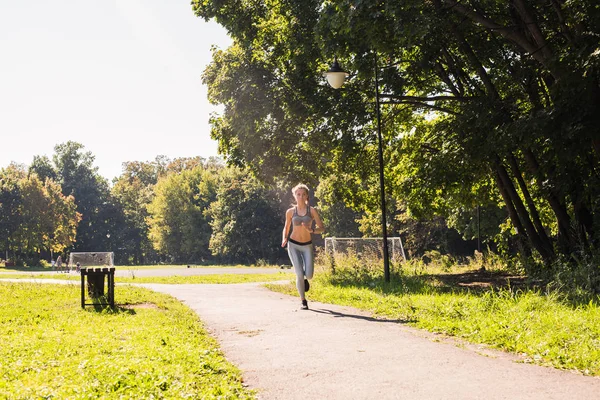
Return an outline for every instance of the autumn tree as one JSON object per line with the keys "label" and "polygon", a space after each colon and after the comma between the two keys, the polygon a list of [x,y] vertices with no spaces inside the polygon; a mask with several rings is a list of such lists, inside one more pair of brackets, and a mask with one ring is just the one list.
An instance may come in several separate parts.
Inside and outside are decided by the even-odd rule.
{"label": "autumn tree", "polygon": [[2,171],[0,181],[0,208],[1,234],[6,250],[24,256],[40,256],[41,251],[56,252],[61,252],[72,245],[75,240],[76,230],[81,217],[77,212],[73,196],[63,195],[59,184],[47,177],[43,183],[36,174],[27,174],[24,168],[13,167]]}

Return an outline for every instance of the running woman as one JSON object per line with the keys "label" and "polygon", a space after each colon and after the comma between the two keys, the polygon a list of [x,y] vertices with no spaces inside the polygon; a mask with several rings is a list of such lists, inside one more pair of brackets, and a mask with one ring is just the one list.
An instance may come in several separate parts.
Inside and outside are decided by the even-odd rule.
{"label": "running woman", "polygon": [[314,271],[314,261],[312,239],[311,234],[324,233],[324,226],[316,209],[309,206],[309,190],[307,186],[303,184],[297,184],[292,190],[296,205],[287,210],[285,224],[282,235],[282,247],[287,246],[289,256],[295,270],[296,276],[296,286],[302,302],[301,309],[308,310],[308,304],[304,293],[310,289],[309,279],[312,279]]}

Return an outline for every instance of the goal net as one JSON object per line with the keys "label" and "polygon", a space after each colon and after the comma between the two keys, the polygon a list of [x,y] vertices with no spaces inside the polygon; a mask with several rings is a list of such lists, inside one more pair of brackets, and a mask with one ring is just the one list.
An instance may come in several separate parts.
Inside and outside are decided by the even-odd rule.
{"label": "goal net", "polygon": [[[333,256],[340,254],[346,255],[351,254],[356,255],[360,257],[377,258],[383,259],[383,238],[343,238],[329,237],[325,239],[325,250],[326,254]],[[406,257],[403,246],[402,241],[400,237],[388,237],[388,251],[390,259],[394,262],[406,261]]]}
{"label": "goal net", "polygon": [[114,267],[114,252],[74,252],[70,253],[69,260],[69,266],[74,267],[78,262],[81,267]]}

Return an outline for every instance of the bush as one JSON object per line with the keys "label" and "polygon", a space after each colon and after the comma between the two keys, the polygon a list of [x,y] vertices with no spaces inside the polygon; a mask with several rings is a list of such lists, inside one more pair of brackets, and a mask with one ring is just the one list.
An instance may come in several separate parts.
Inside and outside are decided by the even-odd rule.
{"label": "bush", "polygon": [[582,302],[586,303],[593,300],[598,300],[598,295],[600,295],[600,255],[591,256],[582,252],[573,255],[569,258],[561,257],[551,265],[550,269],[546,273],[542,273],[541,278],[549,282],[548,286],[553,289],[556,289],[567,296],[571,301],[579,303]]}

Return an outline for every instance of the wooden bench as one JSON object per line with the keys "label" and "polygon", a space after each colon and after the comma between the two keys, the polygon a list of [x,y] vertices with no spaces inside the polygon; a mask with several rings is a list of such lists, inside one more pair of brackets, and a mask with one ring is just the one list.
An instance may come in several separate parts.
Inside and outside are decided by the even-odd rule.
{"label": "wooden bench", "polygon": [[[86,305],[103,306],[107,306],[114,307],[114,283],[115,267],[108,268],[108,267],[101,268],[81,267],[80,271],[81,277],[81,305],[84,309]],[[104,297],[109,301],[107,303],[99,302],[86,303],[85,291],[91,299],[98,299]],[[107,279],[107,294],[104,293],[105,281],[105,276]],[[87,291],[86,288],[86,275],[87,277]]]}

